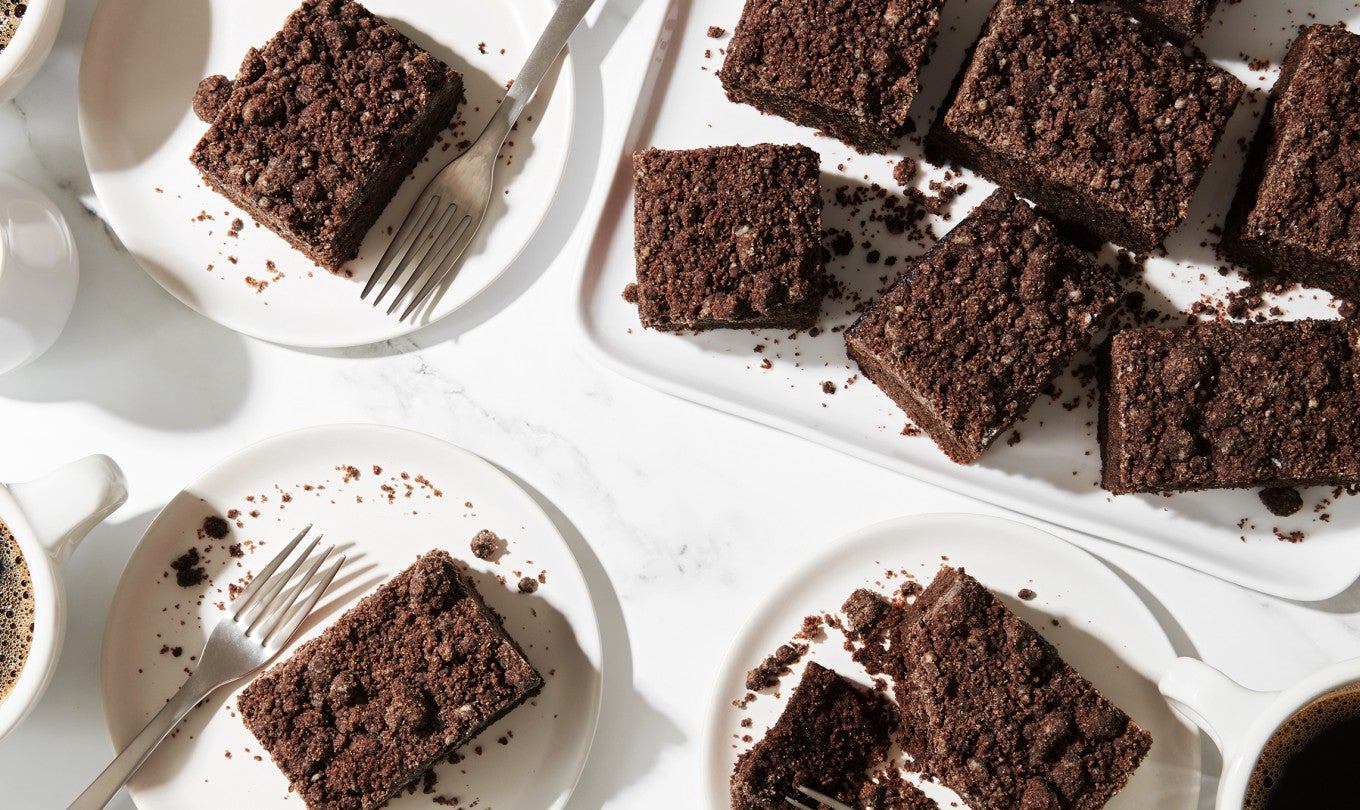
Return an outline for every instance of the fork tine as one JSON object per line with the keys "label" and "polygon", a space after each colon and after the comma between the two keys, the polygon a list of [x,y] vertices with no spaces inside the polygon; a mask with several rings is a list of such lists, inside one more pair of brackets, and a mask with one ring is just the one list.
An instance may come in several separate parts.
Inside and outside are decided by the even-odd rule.
{"label": "fork tine", "polygon": [[445,262],[449,251],[456,247],[456,243],[469,224],[471,216],[465,212],[455,222],[450,224],[442,234],[438,244],[427,253],[417,270],[410,275],[400,292],[393,300],[387,311],[389,315],[393,313],[412,288],[429,272],[437,272],[439,267]]}
{"label": "fork tine", "polygon": [[263,615],[269,613],[269,607],[274,601],[278,595],[292,580],[297,571],[308,558],[324,535],[317,535],[283,576],[271,576],[269,581],[262,586],[261,601],[239,614],[241,620],[249,622],[245,633],[249,634],[259,622]]}
{"label": "fork tine", "polygon": [[[466,215],[460,212],[458,203],[451,203],[445,217],[441,218],[436,228],[431,229],[428,239],[430,246],[424,253],[419,263],[407,277],[399,292],[394,296],[387,310],[388,315],[395,309],[411,288],[424,274],[429,266],[438,260],[452,236],[456,234],[460,224],[466,219]],[[387,286],[391,286],[393,279]]]}
{"label": "fork tine", "polygon": [[853,810],[855,809],[841,802],[836,799],[805,786],[798,786],[797,790],[807,796],[822,804],[835,810]]}
{"label": "fork tine", "polygon": [[[302,595],[320,567],[334,550],[334,546],[328,546],[323,552],[314,558],[296,587],[291,592],[278,594],[267,606],[267,615],[260,616],[257,622],[264,622],[257,637],[263,643],[267,643],[268,639],[284,620],[289,611]],[[251,631],[256,628],[252,624]]]}
{"label": "fork tine", "polygon": [[441,210],[437,210],[423,227],[412,244],[388,278],[379,294],[372,303],[376,308],[399,279],[405,276],[408,268],[413,264],[418,264],[409,277],[414,278],[419,275],[429,257],[435,253],[438,247],[439,239],[454,217],[458,207],[457,203],[450,203]]}
{"label": "fork tine", "polygon": [[476,233],[480,224],[480,219],[469,218],[467,225],[459,236],[457,241],[450,249],[447,255],[440,263],[442,267],[436,270],[404,311],[399,320],[403,321],[413,313],[423,302],[449,275],[458,264],[462,254],[465,252]]}
{"label": "fork tine", "polygon": [[792,797],[786,796],[784,801],[789,805],[799,808],[802,810],[809,810],[808,806],[800,801]]}
{"label": "fork tine", "polygon": [[[440,209],[437,201],[434,212],[422,227],[419,233],[412,237],[411,246],[393,269],[378,295],[373,301],[373,306],[378,306],[401,277],[407,275],[407,269],[428,257],[434,248],[435,243],[447,226],[458,206],[456,202],[451,202]],[[412,276],[418,275],[420,269],[412,270]]]}
{"label": "fork tine", "polygon": [[255,575],[232,603],[232,615],[239,618],[251,605],[262,586],[262,582],[269,579],[274,572],[289,555],[308,532],[313,528],[313,524],[307,524],[284,549],[273,558],[259,574]]}
{"label": "fork tine", "polygon": [[[329,569],[318,577],[311,593],[306,599],[293,613],[289,621],[276,631],[272,631],[262,639],[267,644],[272,644],[277,639],[280,646],[288,642],[328,588],[347,558],[342,555]],[[280,617],[286,612],[280,612]]]}
{"label": "fork tine", "polygon": [[422,231],[431,211],[433,211],[439,200],[438,196],[431,196],[426,201],[423,207],[412,211],[403,222],[374,269],[370,278],[361,294],[361,300],[365,299],[382,276],[390,261],[398,255],[405,252],[408,238]]}

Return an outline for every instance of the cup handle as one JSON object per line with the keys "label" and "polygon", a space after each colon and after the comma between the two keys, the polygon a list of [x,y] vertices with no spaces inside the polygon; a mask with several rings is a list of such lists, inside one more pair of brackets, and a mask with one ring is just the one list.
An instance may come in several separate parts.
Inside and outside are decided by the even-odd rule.
{"label": "cup handle", "polygon": [[127,500],[127,489],[122,471],[112,459],[103,455],[93,455],[76,461],[31,482],[11,485],[9,490],[32,528],[35,538],[47,551],[58,568],[64,565],[76,547],[93,528]]}
{"label": "cup handle", "polygon": [[1277,693],[1259,692],[1245,688],[1216,669],[1196,659],[1182,657],[1173,662],[1159,682],[1159,690],[1177,710],[1210,736],[1221,752],[1225,763],[1231,762],[1253,723],[1275,699]]}

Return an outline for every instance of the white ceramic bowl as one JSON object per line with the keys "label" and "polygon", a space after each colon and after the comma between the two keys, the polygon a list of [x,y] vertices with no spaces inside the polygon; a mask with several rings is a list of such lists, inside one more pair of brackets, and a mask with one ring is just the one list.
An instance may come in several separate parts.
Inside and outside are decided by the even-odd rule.
{"label": "white ceramic bowl", "polygon": [[79,273],[76,248],[70,231],[58,207],[38,189],[10,175],[0,172],[0,375],[14,370],[34,360],[54,343],[67,322],[76,297]]}
{"label": "white ceramic bowl", "polygon": [[0,53],[0,104],[13,98],[27,85],[47,57],[56,38],[64,12],[65,0],[27,0],[27,11],[16,29],[13,39]]}

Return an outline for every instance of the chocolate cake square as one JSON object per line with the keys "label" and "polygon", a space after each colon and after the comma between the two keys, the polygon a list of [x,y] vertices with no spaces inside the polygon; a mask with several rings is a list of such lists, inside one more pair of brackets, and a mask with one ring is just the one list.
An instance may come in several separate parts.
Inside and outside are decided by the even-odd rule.
{"label": "chocolate cake square", "polygon": [[1044,386],[1058,376],[1079,352],[1088,347],[1118,300],[1118,287],[1109,272],[1060,236],[1053,222],[1010,193],[999,189],[925,255],[908,266],[891,287],[844,334],[847,350],[865,376],[886,393],[954,461],[963,465],[979,458],[991,443],[1030,408]]}
{"label": "chocolate cake square", "polygon": [[1085,227],[1102,238],[1143,254],[1154,249],[1181,224],[1245,86],[1228,73],[1165,42],[1122,13],[1097,4],[1049,0],[999,0],[927,139],[927,154],[936,161],[953,160],[1026,197],[1057,218]]}
{"label": "chocolate cake square", "polygon": [[865,152],[887,152],[894,138],[910,129],[909,108],[919,88],[918,75],[930,52],[944,0],[747,0],[719,75],[729,99],[787,119],[801,125],[817,128]]}
{"label": "chocolate cake square", "polygon": [[635,252],[637,280],[624,291],[625,299],[637,305],[643,325],[654,329],[678,331],[723,328],[764,328],[801,329],[813,326],[819,313],[825,282],[821,243],[821,201],[818,154],[805,146],[762,144],[750,147],[728,146],[675,151],[651,149],[634,155],[635,197]]}
{"label": "chocolate cake square", "polygon": [[1315,25],[1304,30],[1291,46],[1274,87],[1225,228],[1223,247],[1232,259],[1301,283],[1320,287],[1347,298],[1360,300],[1360,37],[1342,27]]}
{"label": "chocolate cake square", "polygon": [[944,565],[931,583],[887,633],[886,658],[901,716],[899,742],[917,768],[955,791],[972,807],[1097,810],[1121,789],[1152,747],[1152,737],[1062,659],[1056,648],[965,571]]}
{"label": "chocolate cake square", "polygon": [[1177,45],[1185,46],[1203,32],[1219,0],[1114,0],[1130,13]]}
{"label": "chocolate cake square", "polygon": [[1116,494],[1230,488],[1360,484],[1360,325],[1352,321],[1306,321],[1245,323],[1214,322],[1170,330],[1139,329],[1120,332],[1110,340],[1104,375],[1100,420],[1104,488]]}
{"label": "chocolate cake square", "polygon": [[237,699],[242,719],[310,809],[353,810],[376,808],[501,717],[537,693],[544,681],[446,551],[434,550],[425,555],[344,614],[320,636],[301,646],[292,656],[257,678]]}
{"label": "chocolate cake square", "polygon": [[190,157],[209,185],[324,268],[335,272],[356,255],[363,238],[439,132],[449,125],[463,94],[462,76],[353,0],[308,0],[286,19],[283,29],[261,48],[248,50],[228,97]]}
{"label": "chocolate cake square", "polygon": [[781,716],[760,741],[739,756],[730,783],[731,810],[762,810],[786,806],[785,797],[798,796],[797,787],[805,786],[846,802],[855,802],[862,787],[868,782],[867,770],[887,757],[894,717],[891,704],[875,694],[862,690],[830,669],[808,661],[801,681],[792,693]]}

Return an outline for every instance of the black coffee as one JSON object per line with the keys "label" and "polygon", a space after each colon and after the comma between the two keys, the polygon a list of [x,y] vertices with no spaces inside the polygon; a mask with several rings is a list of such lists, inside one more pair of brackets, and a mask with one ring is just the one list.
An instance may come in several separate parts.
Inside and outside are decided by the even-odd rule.
{"label": "black coffee", "polygon": [[1294,714],[1272,737],[1258,760],[1250,780],[1244,810],[1294,810],[1360,807],[1360,789],[1356,786],[1360,775],[1360,686],[1324,695]]}
{"label": "black coffee", "polygon": [[27,9],[27,3],[20,0],[0,0],[0,52],[9,44],[19,23]]}
{"label": "black coffee", "polygon": [[34,620],[34,600],[29,569],[17,544],[6,527],[0,523],[0,700],[8,695],[14,686],[29,654],[32,643]]}

